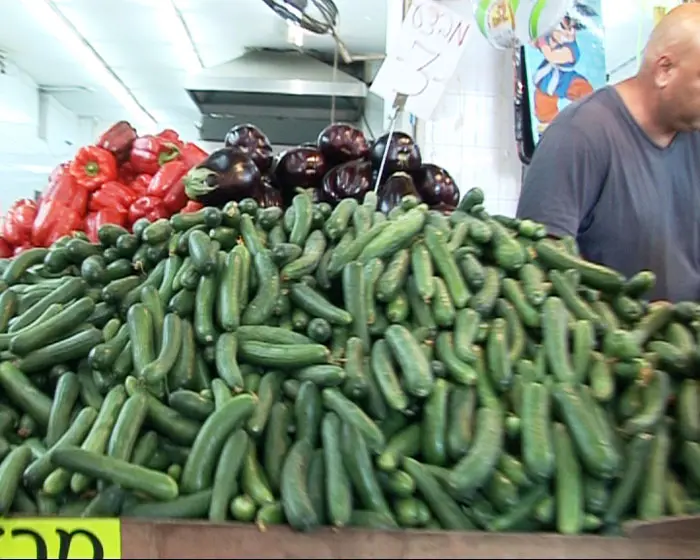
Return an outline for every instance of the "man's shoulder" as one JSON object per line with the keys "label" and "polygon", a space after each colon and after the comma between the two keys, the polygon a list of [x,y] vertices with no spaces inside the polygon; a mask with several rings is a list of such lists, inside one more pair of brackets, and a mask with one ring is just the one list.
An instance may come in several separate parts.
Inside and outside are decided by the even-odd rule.
{"label": "man's shoulder", "polygon": [[608,132],[621,126],[625,122],[612,89],[608,86],[599,90],[580,100],[572,103],[562,110],[550,127],[554,130],[558,129],[560,133],[569,132],[573,129],[578,133],[595,142],[606,136]]}

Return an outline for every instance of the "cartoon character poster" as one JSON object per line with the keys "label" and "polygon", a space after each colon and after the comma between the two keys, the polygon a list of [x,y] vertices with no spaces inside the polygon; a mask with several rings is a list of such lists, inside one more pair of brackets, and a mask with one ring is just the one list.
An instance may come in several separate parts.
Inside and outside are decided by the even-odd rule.
{"label": "cartoon character poster", "polygon": [[576,0],[572,8],[559,24],[551,32],[525,47],[525,60],[527,71],[528,88],[533,137],[536,145],[542,133],[566,105],[579,99],[606,85],[606,73],[603,28],[601,16],[601,0]]}

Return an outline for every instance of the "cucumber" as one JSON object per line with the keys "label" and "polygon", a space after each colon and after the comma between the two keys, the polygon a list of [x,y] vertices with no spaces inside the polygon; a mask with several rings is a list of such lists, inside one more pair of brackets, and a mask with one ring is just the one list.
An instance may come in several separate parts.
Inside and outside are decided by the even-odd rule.
{"label": "cucumber", "polygon": [[0,514],[4,517],[8,515],[11,507],[19,490],[23,471],[30,463],[32,459],[32,452],[29,446],[25,445],[16,446],[0,463],[0,480],[4,481],[0,488]]}
{"label": "cucumber", "polygon": [[322,392],[323,403],[326,408],[336,413],[344,422],[349,424],[356,428],[364,437],[367,441],[369,448],[376,452],[381,452],[386,444],[385,437],[380,429],[360,407],[345,397],[338,389],[332,388],[325,388]]}
{"label": "cucumber", "polygon": [[160,500],[174,500],[178,495],[178,486],[176,481],[166,474],[111,457],[106,456],[74,446],[67,446],[57,450],[53,453],[52,460],[57,466],[87,477],[93,477],[108,481],[114,484],[118,484],[127,489],[137,491]]}
{"label": "cucumber", "polygon": [[623,275],[606,267],[585,261],[577,256],[569,254],[564,250],[553,239],[543,239],[534,244],[538,259],[546,266],[558,270],[576,269],[581,275],[581,280],[590,286],[612,294],[620,292],[623,287],[625,280]]}
{"label": "cucumber", "polygon": [[502,450],[504,435],[504,421],[501,410],[483,407],[477,411],[476,428],[472,448],[453,468],[447,480],[450,490],[457,496],[469,496],[484,485],[495,468]]}
{"label": "cucumber", "polygon": [[355,426],[343,421],[341,429],[341,452],[344,464],[354,489],[359,499],[360,505],[368,510],[383,514],[391,518],[392,516],[390,508],[386,500],[378,480],[373,466],[369,448],[363,434]]}
{"label": "cucumber", "polygon": [[563,424],[555,423],[553,430],[553,437],[556,460],[555,498],[556,506],[556,526],[559,533],[572,535],[583,532],[584,510],[583,480],[580,464],[577,459],[572,439]]}
{"label": "cucumber", "polygon": [[28,414],[43,427],[47,427],[50,421],[53,405],[52,401],[48,396],[41,392],[31,380],[25,376],[23,372],[10,362],[2,362],[0,365],[0,385],[8,399],[21,410]]}
{"label": "cucumber", "polygon": [[317,527],[320,521],[312,503],[306,478],[313,451],[311,444],[308,440],[303,439],[294,443],[289,452],[285,461],[281,478],[281,501],[287,521],[295,529],[301,531],[309,531]]}
{"label": "cucumber", "polygon": [[475,528],[451,496],[447,494],[441,485],[425,466],[411,458],[406,458],[403,462],[404,469],[416,482],[417,488],[443,528],[450,530],[471,530]]}
{"label": "cucumber", "polygon": [[201,491],[211,486],[217,459],[229,434],[243,423],[249,419],[255,409],[255,402],[252,395],[242,394],[230,400],[225,406],[211,414],[197,434],[183,469],[180,485],[183,492],[190,493]]}
{"label": "cucumber", "polygon": [[352,514],[353,500],[351,483],[343,462],[341,447],[341,421],[335,413],[330,412],[324,416],[321,429],[326,476],[325,483],[325,488],[327,499],[327,509],[330,522],[337,527],[346,526],[350,521]]}
{"label": "cucumber", "polygon": [[68,430],[70,426],[74,408],[78,400],[80,392],[80,383],[78,377],[75,373],[69,371],[61,375],[56,385],[55,395],[53,400],[47,425],[47,430],[45,440],[47,447],[52,447]]}
{"label": "cucumber", "polygon": [[408,329],[400,325],[392,325],[387,328],[385,335],[387,343],[395,360],[399,365],[403,374],[403,380],[409,393],[417,397],[425,397],[431,393],[435,380],[427,360],[419,345]]}

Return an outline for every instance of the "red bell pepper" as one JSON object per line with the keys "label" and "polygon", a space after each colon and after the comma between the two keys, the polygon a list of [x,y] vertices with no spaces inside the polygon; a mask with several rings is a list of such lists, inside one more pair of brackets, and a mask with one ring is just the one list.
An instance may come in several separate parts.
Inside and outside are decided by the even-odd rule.
{"label": "red bell pepper", "polygon": [[181,153],[181,158],[189,169],[199,164],[207,158],[209,154],[194,143],[187,142],[182,146]]}
{"label": "red bell pepper", "polygon": [[77,182],[75,178],[69,173],[67,166],[59,166],[51,175],[47,189],[42,193],[40,206],[47,203],[52,200],[56,200],[72,208],[81,215],[85,215],[87,211],[88,195],[88,190]]}
{"label": "red bell pepper", "polygon": [[11,246],[4,238],[0,237],[0,258],[8,258],[13,256],[13,249]]}
{"label": "red bell pepper", "polygon": [[137,137],[137,132],[128,121],[118,121],[100,136],[96,144],[99,147],[108,150],[114,155],[118,162],[124,162],[128,160],[133,142]]}
{"label": "red bell pepper", "polygon": [[141,195],[145,195],[148,187],[152,179],[152,176],[148,174],[140,174],[134,179],[129,183],[129,187],[137,194]]}
{"label": "red bell pepper", "polygon": [[57,200],[49,200],[41,205],[34,222],[31,234],[31,240],[34,246],[41,247],[47,247],[52,243],[64,235],[68,235],[74,231],[81,229],[84,217],[72,208]]}
{"label": "red bell pepper", "polygon": [[168,217],[169,215],[161,199],[157,197],[147,196],[143,196],[132,203],[129,209],[128,220],[130,226],[140,218],[146,218],[152,222],[158,219]]}
{"label": "red bell pepper", "polygon": [[131,204],[138,196],[130,187],[116,181],[111,181],[106,183],[97,191],[92,194],[90,199],[89,208],[90,212],[96,212],[105,209],[114,209],[126,215]]}
{"label": "red bell pepper", "polygon": [[15,247],[27,244],[31,242],[33,224],[37,215],[37,206],[34,200],[28,199],[18,199],[11,207],[5,217],[3,225],[3,236],[6,241]]}
{"label": "red bell pepper", "polygon": [[177,212],[187,203],[188,199],[185,191],[183,179],[189,169],[182,160],[178,159],[164,164],[152,179],[147,190],[147,195],[157,197],[162,199],[167,211],[172,214]]}
{"label": "red bell pepper", "polygon": [[128,184],[136,178],[137,174],[132,165],[129,161],[121,164],[119,167],[117,180],[122,183]]}
{"label": "red bell pepper", "polygon": [[197,201],[191,200],[180,210],[180,213],[191,213],[196,212],[203,208],[205,206]]}
{"label": "red bell pepper", "polygon": [[188,202],[190,200],[185,191],[185,186],[183,181],[179,181],[174,186],[165,196],[163,199],[163,203],[166,209],[171,215],[179,212]]}
{"label": "red bell pepper", "polygon": [[166,141],[172,142],[176,144],[180,144],[181,142],[179,135],[175,130],[171,129],[165,129],[156,135],[156,136]]}
{"label": "red bell pepper", "polygon": [[81,147],[70,165],[70,173],[76,180],[81,185],[90,191],[96,190],[105,182],[117,179],[117,163],[113,154],[105,149],[95,146]]}
{"label": "red bell pepper", "polygon": [[106,208],[98,211],[89,213],[85,221],[85,230],[87,235],[91,242],[96,243],[99,241],[98,234],[100,228],[106,224],[113,224],[122,226],[126,225],[127,214],[114,209]]}
{"label": "red bell pepper", "polygon": [[51,173],[49,177],[49,183],[52,183],[56,181],[58,177],[64,174],[69,172],[70,162],[65,162],[56,166]]}
{"label": "red bell pepper", "polygon": [[147,195],[164,198],[173,187],[184,178],[189,169],[182,160],[174,160],[163,165],[153,177],[147,189]]}
{"label": "red bell pepper", "polygon": [[133,144],[130,156],[130,162],[132,166],[137,173],[145,173],[151,175],[156,174],[161,165],[175,159],[179,156],[180,150],[177,144],[170,140],[154,136],[144,136],[136,139]]}

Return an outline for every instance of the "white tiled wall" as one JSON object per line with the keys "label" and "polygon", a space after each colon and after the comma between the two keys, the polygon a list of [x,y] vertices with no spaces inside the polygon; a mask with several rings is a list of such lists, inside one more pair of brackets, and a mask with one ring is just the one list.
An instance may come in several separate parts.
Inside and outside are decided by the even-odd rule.
{"label": "white tiled wall", "polygon": [[[492,213],[514,216],[520,189],[522,168],[517,155],[514,137],[512,52],[492,48],[475,28],[471,28],[465,57],[436,115],[437,120],[423,123],[419,138],[425,160],[446,168],[458,184],[462,193],[476,185],[485,190],[487,210]],[[449,2],[450,7],[460,11],[471,10],[463,5],[469,2]]]}
{"label": "white tiled wall", "polygon": [[[515,150],[513,122],[512,52],[499,51],[490,46],[475,26],[468,33],[465,55],[442,103],[436,120],[429,122],[419,121],[415,136],[422,150],[423,160],[440,165],[449,171],[463,192],[475,185],[485,190],[487,208],[491,213],[514,215],[520,190],[521,167]],[[400,32],[404,10],[411,0],[387,0],[387,46],[392,45]],[[439,0],[444,4],[473,22],[471,0]],[[413,133],[409,119],[404,118],[397,124],[397,130]],[[391,111],[390,104],[385,104],[385,129],[389,122]]]}

